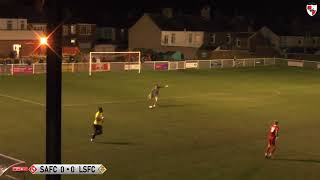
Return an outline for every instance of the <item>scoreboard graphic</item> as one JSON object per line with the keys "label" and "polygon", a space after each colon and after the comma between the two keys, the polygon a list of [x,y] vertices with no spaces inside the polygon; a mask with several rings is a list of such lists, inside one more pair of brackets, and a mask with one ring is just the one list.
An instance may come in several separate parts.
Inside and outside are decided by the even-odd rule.
{"label": "scoreboard graphic", "polygon": [[100,164],[33,164],[32,166],[28,167],[12,167],[12,171],[15,172],[28,172],[28,170],[31,174],[38,175],[48,175],[46,174],[55,175],[73,175],[71,174],[78,175],[100,175],[104,174],[107,170],[107,169],[104,165]]}

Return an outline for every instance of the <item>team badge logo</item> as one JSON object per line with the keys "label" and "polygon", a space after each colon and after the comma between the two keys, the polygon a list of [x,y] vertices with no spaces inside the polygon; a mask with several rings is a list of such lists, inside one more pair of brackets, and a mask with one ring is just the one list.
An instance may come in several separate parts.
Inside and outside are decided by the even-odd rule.
{"label": "team badge logo", "polygon": [[310,3],[306,5],[306,8],[307,12],[310,16],[314,16],[317,12],[317,4],[314,3]]}

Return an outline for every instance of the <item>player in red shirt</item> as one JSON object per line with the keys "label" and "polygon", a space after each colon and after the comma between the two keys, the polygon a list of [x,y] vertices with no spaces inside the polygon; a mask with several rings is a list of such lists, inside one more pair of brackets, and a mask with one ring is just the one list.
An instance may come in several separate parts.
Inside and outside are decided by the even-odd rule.
{"label": "player in red shirt", "polygon": [[268,143],[267,148],[265,154],[265,158],[271,158],[276,149],[276,139],[278,138],[279,130],[280,129],[278,123],[278,121],[275,121],[274,124],[272,124],[269,130],[268,135]]}

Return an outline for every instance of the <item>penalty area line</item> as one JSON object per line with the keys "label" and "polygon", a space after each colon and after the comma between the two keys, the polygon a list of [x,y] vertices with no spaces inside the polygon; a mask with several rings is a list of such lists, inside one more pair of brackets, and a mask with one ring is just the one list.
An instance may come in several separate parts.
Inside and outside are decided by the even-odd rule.
{"label": "penalty area line", "polygon": [[[140,98],[138,99],[125,100],[111,101],[105,101],[88,103],[70,104],[63,104],[62,107],[76,107],[91,106],[95,105],[112,104],[116,104],[135,103],[142,103],[150,101],[147,99]],[[223,96],[234,96],[232,93],[212,92],[210,93],[195,94],[191,95],[181,96],[168,97],[160,98],[160,100],[165,100],[184,99],[200,97],[207,97],[218,96],[216,97]],[[275,96],[280,95],[280,91],[275,91]]]}
{"label": "penalty area line", "polygon": [[5,94],[0,93],[0,97],[2,97],[13,100],[22,102],[31,104],[40,106],[45,107],[45,104],[44,104],[30,100],[22,98],[12,96]]}
{"label": "penalty area line", "polygon": [[[67,104],[61,106],[63,107],[73,107],[90,106],[95,105],[112,104],[117,104],[134,103],[142,103],[150,101],[146,98],[144,101],[141,97],[141,99],[132,100],[128,100],[110,101],[104,101],[100,102],[86,103],[80,104],[82,103],[76,104]],[[160,100],[181,99],[191,98],[207,96],[218,95],[227,95],[227,93],[205,93],[203,94],[190,95],[182,96],[168,97],[160,98]]]}

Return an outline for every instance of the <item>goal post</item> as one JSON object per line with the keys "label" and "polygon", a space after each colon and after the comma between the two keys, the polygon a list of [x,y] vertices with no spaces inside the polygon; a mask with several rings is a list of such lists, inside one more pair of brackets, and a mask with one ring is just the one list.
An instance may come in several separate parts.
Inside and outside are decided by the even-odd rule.
{"label": "goal post", "polygon": [[91,76],[92,72],[96,72],[96,69],[95,69],[97,65],[101,65],[100,66],[104,64],[106,69],[110,70],[110,68],[111,64],[116,63],[122,63],[123,65],[123,69],[126,70],[138,70],[139,73],[141,73],[141,52],[139,51],[124,51],[122,52],[90,52],[89,57],[89,76]]}

